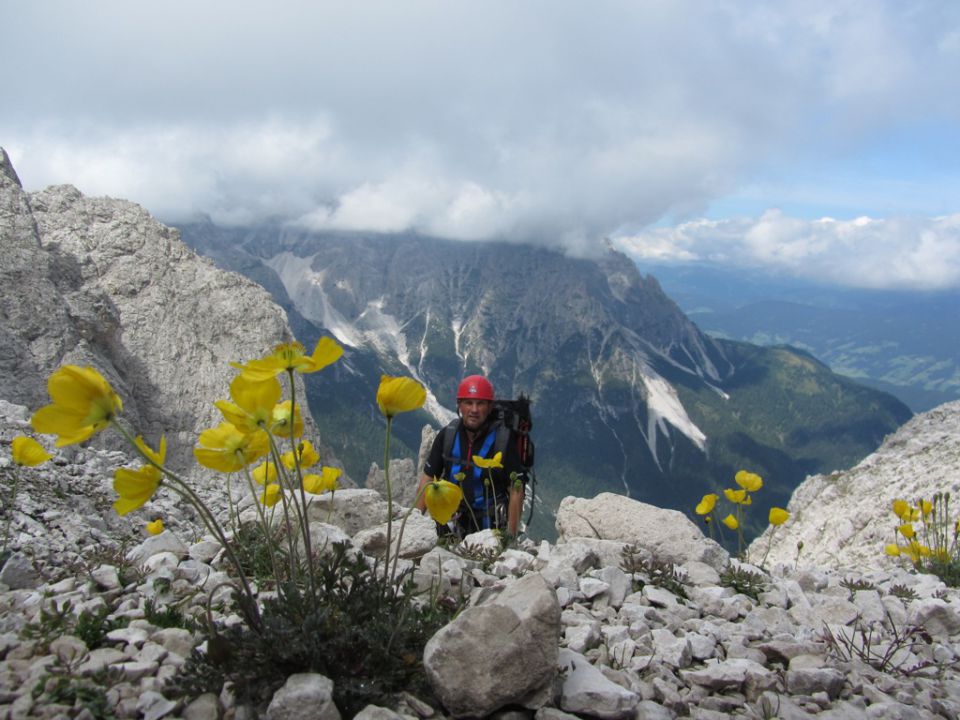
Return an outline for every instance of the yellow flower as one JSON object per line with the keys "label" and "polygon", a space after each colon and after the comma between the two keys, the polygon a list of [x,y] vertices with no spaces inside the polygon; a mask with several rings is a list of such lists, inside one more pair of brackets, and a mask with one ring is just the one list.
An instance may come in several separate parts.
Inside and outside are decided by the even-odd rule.
{"label": "yellow flower", "polygon": [[700,515],[707,515],[713,511],[719,496],[714,493],[704,495],[700,503],[695,507],[695,512]]}
{"label": "yellow flower", "polygon": [[297,342],[277,345],[271,354],[263,358],[251,361],[244,365],[237,363],[230,364],[240,370],[247,379],[254,382],[261,382],[275,377],[279,374],[290,370],[302,373],[314,373],[338,360],[343,352],[343,348],[335,341],[328,337],[323,337],[318,342],[312,355],[306,355],[304,346]]}
{"label": "yellow flower", "polygon": [[199,446],[194,448],[194,455],[198,462],[205,467],[221,472],[235,472],[266,455],[269,450],[269,441],[265,432],[260,431],[250,434],[241,433],[233,424],[225,422],[214,428],[203,430],[198,439]]}
{"label": "yellow flower", "polygon": [[771,525],[778,526],[783,524],[789,519],[790,515],[786,510],[778,507],[772,507],[769,512],[768,518]]}
{"label": "yellow flower", "polygon": [[[162,478],[162,472],[154,465],[148,463],[137,469],[122,467],[115,471],[113,486],[120,498],[113,503],[114,510],[122,516],[141,507],[155,494]],[[135,441],[137,446],[145,456],[158,465],[164,465],[166,449],[165,437],[161,437],[158,451],[152,450],[145,442],[142,437],[138,436]]]}
{"label": "yellow flower", "polygon": [[[297,445],[301,468],[310,467],[317,463],[321,458],[309,440],[304,440]],[[289,451],[281,455],[281,462],[288,470],[296,470],[294,451]]]}
{"label": "yellow flower", "polygon": [[447,524],[459,507],[463,496],[462,491],[460,487],[448,481],[435,479],[426,486],[424,498],[427,509],[432,518],[439,524]]}
{"label": "yellow flower", "polygon": [[292,402],[288,400],[278,404],[273,408],[272,419],[271,432],[278,437],[291,437],[291,427],[293,438],[300,437],[303,433],[303,423],[300,406],[298,403],[292,413],[293,417],[291,419],[291,410]]}
{"label": "yellow flower", "polygon": [[497,452],[492,458],[487,459],[477,455],[472,456],[473,464],[482,469],[496,469],[503,468],[502,459],[502,452]]}
{"label": "yellow flower", "polygon": [[763,482],[760,476],[741,469],[735,476],[735,482],[746,491],[751,492],[756,492],[762,488]]}
{"label": "yellow flower", "polygon": [[890,543],[885,546],[885,553],[889,556],[896,557],[900,556],[900,549],[898,545],[894,543]]}
{"label": "yellow flower", "polygon": [[924,518],[928,517],[931,513],[933,509],[933,504],[929,501],[925,500],[921,500],[919,504],[919,508]]}
{"label": "yellow flower", "polygon": [[94,368],[66,365],[53,372],[48,380],[48,390],[52,403],[39,409],[31,418],[31,424],[38,433],[59,435],[55,445],[59,447],[83,442],[97,432],[103,430],[122,409],[122,401],[103,377]]}
{"label": "yellow flower", "polygon": [[263,485],[275,482],[277,478],[277,469],[274,463],[269,461],[265,461],[256,467],[252,472],[252,477],[259,485]]}
{"label": "yellow flower", "polygon": [[281,489],[279,484],[273,483],[266,486],[264,491],[260,497],[260,502],[267,507],[272,507],[278,503],[281,497]]}
{"label": "yellow flower", "polygon": [[426,398],[425,388],[418,382],[410,378],[404,377],[393,377],[382,375],[376,398],[380,410],[383,415],[390,418],[401,412],[413,411],[423,406]]}
{"label": "yellow flower", "polygon": [[733,515],[729,514],[724,518],[722,520],[723,524],[727,526],[730,530],[735,530],[739,527],[739,523]]}
{"label": "yellow flower", "polygon": [[272,426],[274,419],[274,409],[282,393],[281,384],[274,378],[269,378],[265,381],[254,382],[239,374],[230,384],[230,393],[233,403],[223,400],[216,401],[215,405],[222,413],[226,421],[232,424],[242,433],[252,433]]}
{"label": "yellow flower", "polygon": [[162,519],[157,519],[146,524],[146,528],[147,532],[151,535],[157,535],[161,534],[164,530],[164,525]]}
{"label": "yellow flower", "polygon": [[737,504],[749,504],[749,498],[747,495],[747,491],[743,489],[740,490],[724,489],[724,495],[728,501]]}
{"label": "yellow flower", "polygon": [[303,477],[303,487],[306,492],[313,494],[321,494],[325,492],[335,490],[337,485],[337,480],[343,472],[339,468],[329,467],[323,467],[320,474],[309,474]]}
{"label": "yellow flower", "polygon": [[18,465],[32,467],[40,465],[54,456],[47,452],[42,445],[32,438],[24,436],[18,436],[13,439],[11,446],[12,456],[13,461]]}
{"label": "yellow flower", "polygon": [[907,539],[911,539],[915,536],[915,532],[913,527],[911,523],[904,523],[897,528],[900,533]]}
{"label": "yellow flower", "polygon": [[910,506],[905,500],[899,499],[893,500],[892,507],[893,511],[896,516],[901,519],[906,519],[910,511]]}

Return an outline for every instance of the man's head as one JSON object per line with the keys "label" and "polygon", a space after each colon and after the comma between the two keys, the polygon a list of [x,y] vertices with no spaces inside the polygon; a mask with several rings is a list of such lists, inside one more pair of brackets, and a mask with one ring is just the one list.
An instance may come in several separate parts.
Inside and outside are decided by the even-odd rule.
{"label": "man's head", "polygon": [[492,384],[484,377],[477,375],[472,375],[463,379],[458,388],[457,397],[458,409],[463,423],[468,430],[475,431],[484,425],[492,409],[494,398],[494,390]]}

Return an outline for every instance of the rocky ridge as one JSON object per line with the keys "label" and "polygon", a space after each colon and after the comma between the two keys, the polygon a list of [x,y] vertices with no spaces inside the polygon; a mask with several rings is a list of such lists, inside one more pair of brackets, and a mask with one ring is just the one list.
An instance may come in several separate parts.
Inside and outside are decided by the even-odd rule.
{"label": "rocky ridge", "polygon": [[936,493],[950,493],[952,497],[951,511],[955,518],[960,499],[960,401],[948,403],[916,416],[886,438],[880,448],[849,470],[808,477],[793,493],[786,509],[791,513],[790,522],[774,532],[769,528],[751,544],[751,556],[761,557],[770,544],[770,564],[798,562],[798,543],[803,543],[799,564],[842,569],[893,566],[897,562],[884,556],[884,545],[894,541],[895,517],[891,511],[894,499],[903,499],[915,506],[920,499],[931,500]]}
{"label": "rocky ridge", "polygon": [[[960,713],[960,594],[934,578],[899,569],[846,571],[778,564],[770,573],[736,562],[681,515],[607,493],[591,500],[567,498],[558,514],[558,542],[527,543],[501,552],[489,530],[468,539],[491,553],[485,562],[438,547],[434,524],[414,514],[400,549],[420,586],[470,598],[466,609],[428,642],[422,662],[441,703],[433,706],[405,693],[394,709],[367,707],[358,718],[522,717],[555,720],[566,718],[800,718],[957,718]],[[163,628],[148,620],[147,605],[180,607],[187,617],[203,616],[207,596],[227,575],[217,544],[161,490],[147,512],[171,518],[165,533],[148,539],[132,520],[115,517],[110,509],[109,471],[125,459],[122,453],[90,448],[23,472],[11,545],[15,551],[0,571],[0,718],[94,717],[91,706],[121,718],[250,718],[258,709],[238,705],[231,691],[180,699],[167,686],[192,650],[205,651],[201,635],[183,628]],[[316,502],[315,532],[370,554],[382,553],[387,503],[372,489],[358,489],[320,496]],[[262,712],[269,718],[339,717],[326,677],[304,674],[291,676]],[[84,610],[118,622],[93,649],[77,636],[75,618]],[[25,428],[27,409],[7,404],[0,407],[2,440]],[[84,696],[102,702],[95,707],[57,692],[59,680],[97,689]],[[52,632],[49,617],[70,602],[66,627]],[[225,494],[209,492],[206,500],[222,515]],[[214,609],[215,622],[236,622],[236,616]],[[253,513],[250,501],[237,494],[243,514]],[[733,567],[742,574],[736,583],[728,575]]]}
{"label": "rocky ridge", "polygon": [[[180,469],[192,468],[191,448],[199,432],[221,420],[212,401],[225,396],[234,372],[227,362],[249,360],[292,338],[285,313],[264,289],[241,275],[221,270],[183,245],[177,232],[157,222],[141,207],[124,200],[86,197],[72,186],[55,186],[36,193],[25,193],[6,153],[0,147],[0,311],[0,398],[34,409],[47,402],[46,377],[61,364],[94,365],[124,398],[124,418],[152,443],[165,433],[171,448],[171,465]],[[329,451],[324,459],[333,464]]]}

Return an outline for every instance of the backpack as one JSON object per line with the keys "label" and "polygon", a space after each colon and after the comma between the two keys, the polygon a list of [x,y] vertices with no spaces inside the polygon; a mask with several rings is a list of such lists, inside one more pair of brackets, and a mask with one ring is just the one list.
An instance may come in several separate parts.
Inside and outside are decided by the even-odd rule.
{"label": "backpack", "polygon": [[[492,451],[505,453],[508,444],[512,435],[517,447],[517,451],[527,482],[530,486],[530,504],[526,523],[529,524],[532,517],[536,479],[534,471],[535,449],[533,441],[529,434],[533,427],[529,398],[521,393],[516,400],[495,400],[491,411],[498,428]],[[450,460],[460,418],[456,418],[443,429],[443,457],[445,462]]]}

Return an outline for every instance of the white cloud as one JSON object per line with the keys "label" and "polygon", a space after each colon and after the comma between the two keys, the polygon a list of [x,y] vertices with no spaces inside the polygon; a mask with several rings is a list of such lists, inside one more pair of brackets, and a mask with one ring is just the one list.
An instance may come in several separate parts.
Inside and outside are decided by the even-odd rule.
{"label": "white cloud", "polygon": [[647,262],[703,262],[742,267],[758,267],[831,284],[868,288],[943,289],[960,286],[960,214],[931,218],[905,218],[881,220],[864,217],[845,221],[828,218],[805,220],[786,216],[774,209],[755,219],[700,220],[684,223],[675,227],[654,229],[639,234],[614,238],[614,245],[635,259]]}
{"label": "white cloud", "polygon": [[[70,182],[86,193],[132,198],[163,219],[180,220],[200,211],[232,225],[280,215],[321,227],[379,231],[411,230],[465,240],[491,237],[553,244],[581,254],[596,251],[610,234],[629,234],[656,223],[705,215],[713,204],[757,186],[766,191],[760,207],[783,207],[792,191],[825,188],[837,216],[954,213],[958,157],[960,6],[949,2],[903,3],[898,0],[795,0],[706,4],[693,0],[649,4],[619,0],[588,6],[569,0],[445,3],[428,0],[351,5],[329,2],[172,2],[156,5],[115,0],[13,3],[5,12],[0,64],[7,72],[0,138],[28,189]],[[896,163],[864,177],[862,155],[895,140],[903,157],[916,158],[918,126],[929,139],[931,125],[940,133],[925,158],[941,163],[934,173],[913,167],[905,179]],[[823,253],[783,225],[754,229],[755,256],[786,264]],[[837,163],[857,171],[838,189]],[[643,249],[667,258],[682,245]]]}

